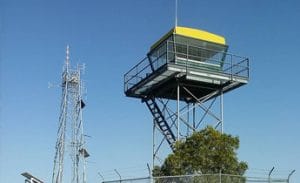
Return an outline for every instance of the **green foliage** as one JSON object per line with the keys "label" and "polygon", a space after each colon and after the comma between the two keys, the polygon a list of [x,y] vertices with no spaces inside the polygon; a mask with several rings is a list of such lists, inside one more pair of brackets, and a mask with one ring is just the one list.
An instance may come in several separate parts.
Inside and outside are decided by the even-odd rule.
{"label": "green foliage", "polygon": [[153,176],[160,176],[181,175],[198,173],[207,174],[213,174],[217,173],[222,172],[222,174],[226,174],[243,175],[248,167],[246,162],[239,162],[237,156],[236,151],[239,147],[239,137],[234,137],[228,134],[223,134],[211,127],[207,127],[207,128],[195,133],[184,141],[177,142],[175,145],[175,151],[167,157],[161,167],[155,167],[153,171]]}

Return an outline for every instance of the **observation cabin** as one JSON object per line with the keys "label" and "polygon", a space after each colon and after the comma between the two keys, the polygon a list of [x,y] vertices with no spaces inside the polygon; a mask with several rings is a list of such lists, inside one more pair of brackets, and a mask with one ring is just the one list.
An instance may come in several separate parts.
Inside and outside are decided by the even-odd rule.
{"label": "observation cabin", "polygon": [[[144,99],[151,98],[161,98],[177,100],[176,88],[178,84],[188,89],[189,93],[185,90],[181,91],[179,100],[193,103],[201,101],[205,101],[224,93],[228,92],[243,85],[248,83],[249,77],[249,59],[244,57],[238,56],[227,52],[228,46],[224,37],[205,31],[198,29],[177,26],[173,28],[152,45],[146,57],[131,69],[124,75],[124,91],[126,96]],[[192,92],[193,97],[190,96]]]}

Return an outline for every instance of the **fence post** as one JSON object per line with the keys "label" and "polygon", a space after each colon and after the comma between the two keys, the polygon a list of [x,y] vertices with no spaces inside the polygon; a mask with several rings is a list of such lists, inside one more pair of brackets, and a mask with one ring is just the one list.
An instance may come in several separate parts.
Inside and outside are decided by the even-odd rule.
{"label": "fence post", "polygon": [[121,183],[122,179],[122,178],[119,172],[115,169],[114,170],[119,177],[120,183]]}
{"label": "fence post", "polygon": [[294,169],[288,176],[287,183],[289,183],[290,178],[295,171]]}
{"label": "fence post", "polygon": [[268,178],[268,182],[271,183],[271,175],[275,167],[274,167],[269,171]]}
{"label": "fence post", "polygon": [[222,173],[220,169],[219,174],[219,183],[222,183]]}
{"label": "fence post", "polygon": [[105,181],[104,178],[100,173],[99,171],[98,174],[101,178],[102,179],[102,183]]}
{"label": "fence post", "polygon": [[152,175],[150,165],[147,163],[148,173],[149,171],[149,176],[151,179]]}
{"label": "fence post", "polygon": [[147,162],[147,166],[149,173],[149,177],[150,181],[148,182],[152,183],[153,182],[153,178],[150,166]]}

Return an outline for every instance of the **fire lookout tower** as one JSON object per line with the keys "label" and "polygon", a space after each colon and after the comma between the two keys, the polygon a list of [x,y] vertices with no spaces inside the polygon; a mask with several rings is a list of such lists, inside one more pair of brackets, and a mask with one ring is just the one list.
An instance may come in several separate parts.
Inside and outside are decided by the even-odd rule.
{"label": "fire lookout tower", "polygon": [[[178,140],[183,139],[198,129],[206,122],[223,131],[223,94],[228,92],[248,83],[249,79],[249,59],[244,57],[238,56],[227,52],[228,48],[224,37],[198,29],[176,26],[155,43],[151,47],[146,57],[131,69],[124,76],[124,91],[127,97],[131,97],[140,98],[147,106],[153,117],[153,166],[156,159],[159,160],[158,153],[163,143],[167,143],[174,152],[174,143]],[[155,133],[155,129],[160,132],[161,138],[158,144],[156,144]],[[217,98],[220,98],[219,102],[215,102]],[[214,106],[220,104],[218,108]],[[218,110],[217,114],[214,110]]]}

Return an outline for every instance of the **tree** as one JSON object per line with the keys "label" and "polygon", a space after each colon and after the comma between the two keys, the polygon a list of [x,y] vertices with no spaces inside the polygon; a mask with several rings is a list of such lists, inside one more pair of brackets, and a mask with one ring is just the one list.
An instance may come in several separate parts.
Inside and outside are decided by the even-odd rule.
{"label": "tree", "polygon": [[211,127],[207,127],[199,132],[195,132],[189,137],[183,141],[180,141],[175,144],[175,151],[167,157],[161,167],[156,166],[153,171],[153,176],[162,176],[181,175],[198,173],[205,174],[215,174],[221,172],[225,174],[243,175],[248,168],[247,163],[243,161],[239,162],[237,156],[236,151],[239,147],[239,137],[234,137],[228,134],[223,134]]}

